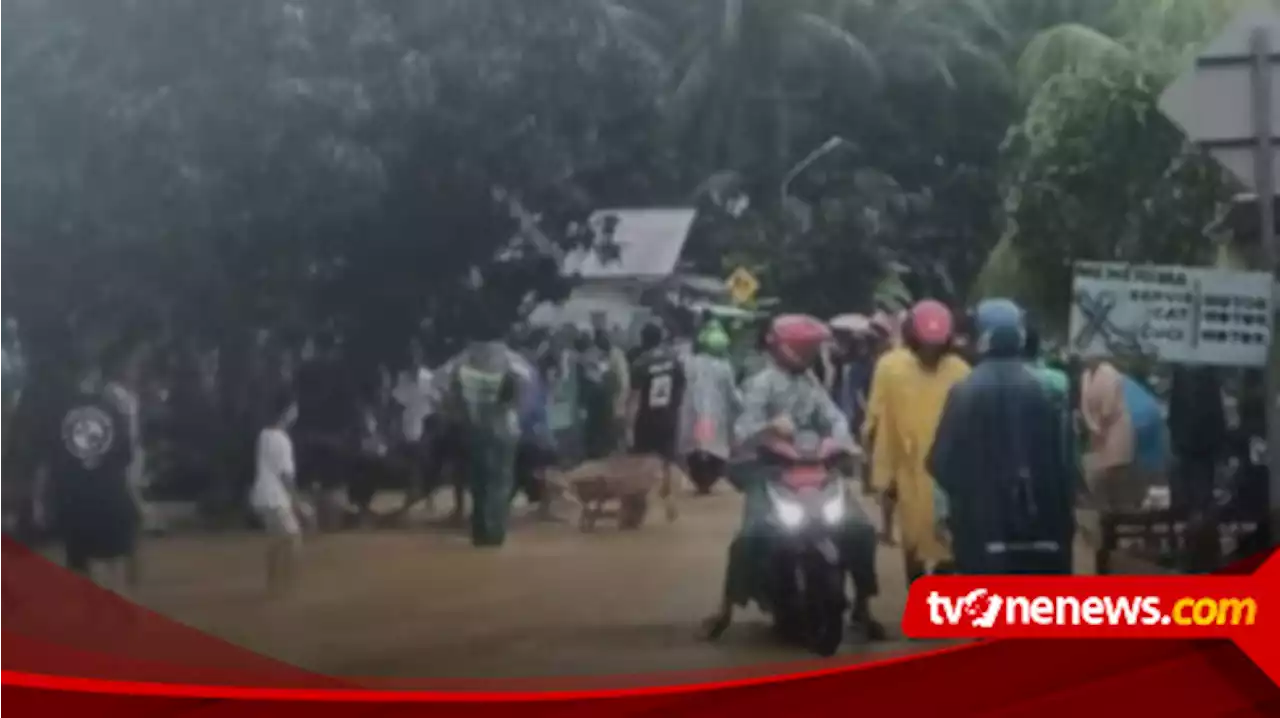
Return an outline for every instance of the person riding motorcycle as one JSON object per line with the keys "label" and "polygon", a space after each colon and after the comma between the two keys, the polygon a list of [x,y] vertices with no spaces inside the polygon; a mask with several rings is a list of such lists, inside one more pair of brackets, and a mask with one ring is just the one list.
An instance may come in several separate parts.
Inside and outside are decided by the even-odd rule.
{"label": "person riding motorcycle", "polygon": [[[847,421],[811,371],[822,346],[831,336],[823,321],[803,315],[783,315],[773,320],[765,343],[769,353],[767,366],[749,379],[744,387],[742,411],[734,426],[737,455],[752,458],[761,443],[770,439],[792,439],[801,431],[811,431],[852,454],[855,448]],[[717,638],[731,623],[734,606],[744,606],[757,595],[771,528],[768,518],[770,505],[765,482],[747,480],[747,473],[759,477],[760,471],[731,471],[731,476],[745,495],[743,523],[731,545],[722,602],[716,613],[704,621],[705,635],[711,639]],[[872,640],[884,637],[883,627],[870,616],[869,602],[879,592],[875,567],[876,533],[855,500],[849,502],[846,522],[842,532],[841,557],[853,580],[856,595],[850,623],[861,627]],[[750,458],[742,464],[753,469],[760,468]]]}

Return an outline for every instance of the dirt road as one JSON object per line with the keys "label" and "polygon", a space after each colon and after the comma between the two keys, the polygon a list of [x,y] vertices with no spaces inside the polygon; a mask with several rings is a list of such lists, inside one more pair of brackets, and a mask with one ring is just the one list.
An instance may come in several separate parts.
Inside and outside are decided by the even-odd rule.
{"label": "dirt road", "polygon": [[[670,525],[656,511],[642,531],[620,532],[609,526],[585,536],[569,525],[548,525],[517,517],[506,547],[496,550],[474,549],[462,533],[427,527],[323,535],[307,545],[304,569],[294,595],[273,601],[264,598],[261,536],[248,535],[157,538],[145,545],[145,577],[137,599],[166,615],[262,653],[323,673],[365,677],[457,678],[596,675],[731,667],[807,659],[806,655],[776,644],[764,616],[746,612],[718,645],[696,640],[698,621],[712,609],[720,592],[726,548],[740,518],[739,497],[723,486],[715,496],[683,499],[681,519]],[[880,561],[884,590],[874,606],[895,634],[905,598],[900,553],[882,547]],[[917,645],[893,640],[873,646],[850,643],[847,653],[901,650]]]}

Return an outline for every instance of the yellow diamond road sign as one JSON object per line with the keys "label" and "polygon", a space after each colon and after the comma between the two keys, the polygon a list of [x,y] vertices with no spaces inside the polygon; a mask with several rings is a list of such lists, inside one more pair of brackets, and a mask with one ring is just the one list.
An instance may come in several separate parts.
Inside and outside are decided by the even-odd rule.
{"label": "yellow diamond road sign", "polygon": [[738,304],[744,304],[754,297],[759,288],[759,281],[745,268],[739,267],[729,276],[726,283],[733,301]]}

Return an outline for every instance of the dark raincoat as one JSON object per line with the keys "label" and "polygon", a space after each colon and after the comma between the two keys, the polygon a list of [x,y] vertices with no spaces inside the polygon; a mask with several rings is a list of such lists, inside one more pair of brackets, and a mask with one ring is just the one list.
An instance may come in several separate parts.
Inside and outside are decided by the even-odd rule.
{"label": "dark raincoat", "polygon": [[949,499],[949,522],[956,572],[967,574],[1062,574],[1071,573],[1075,488],[1065,456],[1063,414],[1024,362],[1012,357],[988,359],[977,366],[969,377],[951,389],[929,458],[929,470]]}
{"label": "dark raincoat", "polygon": [[580,381],[578,394],[584,414],[583,437],[585,459],[599,459],[608,457],[621,447],[620,427],[617,418],[617,405],[619,394],[622,390],[622,377],[612,353],[594,347],[581,355],[578,372]]}

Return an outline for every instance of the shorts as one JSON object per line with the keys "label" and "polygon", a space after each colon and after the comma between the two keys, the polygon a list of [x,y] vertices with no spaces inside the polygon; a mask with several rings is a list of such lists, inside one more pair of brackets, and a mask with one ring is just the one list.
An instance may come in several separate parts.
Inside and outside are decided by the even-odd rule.
{"label": "shorts", "polygon": [[290,507],[255,507],[256,512],[263,523],[265,531],[272,537],[296,537],[302,534],[301,527],[295,511]]}
{"label": "shorts", "polygon": [[73,490],[65,491],[56,501],[57,523],[58,531],[65,548],[67,567],[77,571],[88,571],[90,561],[119,559],[133,555],[140,526],[140,513],[131,496],[123,488],[117,496],[115,492],[82,492]]}
{"label": "shorts", "polygon": [[125,558],[133,555],[136,549],[137,527],[136,521],[133,525],[106,529],[99,528],[88,530],[78,529],[64,532],[63,540],[67,567],[73,570],[83,572],[88,571],[90,562],[94,560],[111,560]]}
{"label": "shorts", "polygon": [[632,452],[639,454],[653,454],[668,460],[675,460],[677,453],[677,434],[675,422],[637,422],[634,433]]}

